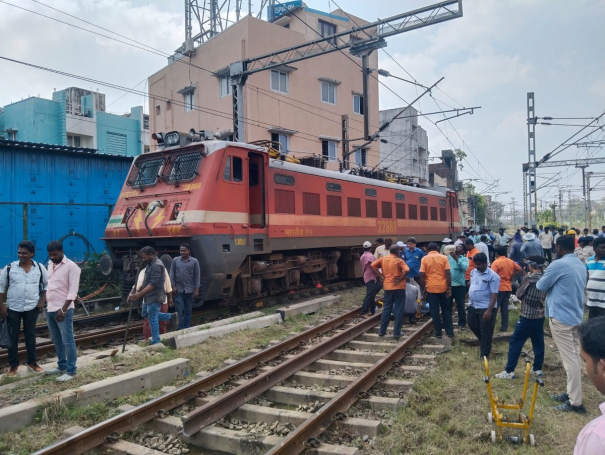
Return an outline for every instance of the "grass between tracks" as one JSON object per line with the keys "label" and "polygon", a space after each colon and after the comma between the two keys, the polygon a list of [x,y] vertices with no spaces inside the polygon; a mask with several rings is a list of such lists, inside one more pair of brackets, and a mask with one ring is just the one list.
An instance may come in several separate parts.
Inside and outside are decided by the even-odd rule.
{"label": "grass between tracks", "polygon": [[[600,414],[598,406],[603,399],[584,374],[583,381],[583,399],[589,415],[561,413],[552,409],[557,403],[548,396],[566,391],[566,378],[564,369],[553,339],[547,336],[545,340],[546,352],[544,370],[544,387],[539,390],[531,432],[536,437],[536,447],[516,446],[506,442],[490,443],[491,430],[496,429],[495,424],[487,423],[486,415],[490,411],[483,364],[479,359],[479,347],[471,347],[456,341],[451,351],[438,356],[436,367],[427,371],[416,380],[413,391],[406,397],[406,405],[394,418],[390,431],[378,438],[374,453],[427,455],[464,454],[572,454],[578,433],[586,423]],[[507,360],[508,342],[499,342],[494,345],[490,367],[493,393],[511,403],[521,396],[525,366],[522,358],[516,370],[517,379],[511,381],[493,378],[493,374],[503,371]],[[519,311],[511,311],[510,324],[511,332],[518,318]],[[505,429],[503,434],[520,435],[521,431]],[[475,338],[469,330],[461,333],[461,338]],[[526,410],[528,414],[532,388],[528,392]],[[531,349],[531,342],[527,342],[525,350]]]}
{"label": "grass between tracks", "polygon": [[[282,340],[288,337],[290,332],[303,330],[306,325],[315,324],[321,318],[360,306],[366,288],[354,288],[343,292],[341,303],[311,315],[301,315],[287,320],[282,324],[278,324],[262,329],[238,331],[221,338],[211,338],[198,345],[177,350],[149,351],[138,352],[130,357],[111,358],[101,363],[79,371],[76,379],[64,384],[56,383],[53,378],[39,378],[23,381],[11,389],[0,392],[0,401],[10,406],[15,400],[25,401],[30,398],[44,396],[70,389],[75,389],[82,385],[177,358],[186,358],[190,360],[191,369],[189,377],[178,379],[167,385],[178,386],[190,381],[198,371],[212,371],[222,366],[226,359],[239,359],[245,357],[250,349],[266,347],[271,340]],[[119,413],[118,407],[124,404],[138,405],[158,395],[159,389],[113,400],[109,400],[83,407],[65,406],[55,402],[48,404],[43,412],[38,413],[34,424],[19,430],[0,434],[0,454],[21,455],[29,454],[61,439],[63,430],[74,425],[91,426]],[[275,308],[266,311],[274,314]]]}

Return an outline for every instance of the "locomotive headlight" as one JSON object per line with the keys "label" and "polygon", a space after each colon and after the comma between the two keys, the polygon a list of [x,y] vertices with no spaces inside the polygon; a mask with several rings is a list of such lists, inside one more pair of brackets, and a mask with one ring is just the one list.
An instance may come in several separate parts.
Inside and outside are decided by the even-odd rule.
{"label": "locomotive headlight", "polygon": [[174,146],[179,145],[180,141],[180,135],[179,133],[175,131],[176,132],[170,132],[166,134],[164,139],[166,144],[169,146]]}

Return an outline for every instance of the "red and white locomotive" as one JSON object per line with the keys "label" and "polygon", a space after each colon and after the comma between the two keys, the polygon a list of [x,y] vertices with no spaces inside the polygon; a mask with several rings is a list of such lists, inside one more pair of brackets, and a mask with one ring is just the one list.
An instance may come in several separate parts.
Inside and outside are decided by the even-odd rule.
{"label": "red and white locomotive", "polygon": [[106,229],[104,239],[112,257],[123,269],[123,292],[130,290],[136,269],[139,249],[147,245],[153,246],[161,255],[177,256],[179,243],[188,242],[201,267],[203,300],[248,300],[336,278],[358,278],[362,276],[358,260],[363,242],[380,236],[402,240],[413,235],[419,242],[440,241],[461,229],[456,192],[420,188],[321,168],[321,156],[298,160],[282,157],[273,148],[252,144],[212,140],[196,141],[189,135],[172,132],[153,135],[164,149],[138,156],[134,161]]}

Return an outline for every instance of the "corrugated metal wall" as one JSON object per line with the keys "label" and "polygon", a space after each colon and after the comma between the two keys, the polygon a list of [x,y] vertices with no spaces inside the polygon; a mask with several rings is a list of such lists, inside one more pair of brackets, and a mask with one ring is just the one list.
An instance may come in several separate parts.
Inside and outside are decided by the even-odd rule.
{"label": "corrugated metal wall", "polygon": [[[85,153],[67,153],[38,147],[27,148],[13,147],[0,142],[0,168],[3,174],[0,183],[0,267],[16,259],[17,244],[26,237],[37,244],[36,259],[42,261],[47,257],[46,246],[49,241],[59,239],[73,231],[87,238],[97,252],[101,253],[105,248],[104,242],[99,240],[103,235],[112,208],[118,197],[132,160]],[[83,241],[73,235],[65,239],[64,246],[67,257],[79,261],[85,259],[87,248]]]}

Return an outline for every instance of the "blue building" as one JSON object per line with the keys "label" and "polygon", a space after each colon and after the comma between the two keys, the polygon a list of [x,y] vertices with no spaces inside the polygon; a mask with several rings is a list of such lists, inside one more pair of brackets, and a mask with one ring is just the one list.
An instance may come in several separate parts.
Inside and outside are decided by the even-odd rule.
{"label": "blue building", "polygon": [[[77,261],[85,260],[94,252],[100,253],[106,248],[102,239],[104,230],[128,172],[133,159],[123,154],[102,154],[93,149],[27,142],[0,140],[0,165],[3,177],[0,181],[0,249],[0,268],[16,258],[17,244],[24,239],[31,240],[37,244],[36,260],[44,261],[47,256],[45,247],[49,241],[64,238],[63,244],[67,257]],[[53,112],[53,101],[36,99],[36,103],[23,103],[22,108],[34,106],[47,108],[47,116],[39,110],[35,113],[39,121],[28,124],[30,131],[44,132],[48,125],[57,125],[57,117]]]}
{"label": "blue building", "polygon": [[124,115],[117,115],[106,112],[105,95],[101,93],[74,87],[53,92],[52,100],[36,97],[32,97],[8,105],[0,110],[0,139],[24,142],[30,142],[96,149],[99,153],[103,153],[133,157],[149,150],[149,117],[144,114],[142,106],[133,107],[130,112]]}

